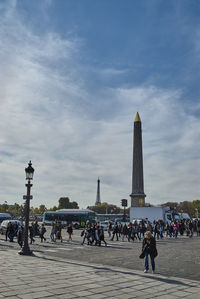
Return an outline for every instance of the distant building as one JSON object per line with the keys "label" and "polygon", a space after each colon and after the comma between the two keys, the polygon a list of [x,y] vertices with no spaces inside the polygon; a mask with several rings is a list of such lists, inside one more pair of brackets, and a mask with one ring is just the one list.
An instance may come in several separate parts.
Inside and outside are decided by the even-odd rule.
{"label": "distant building", "polygon": [[97,184],[97,192],[95,206],[96,206],[100,204],[101,204],[100,193],[100,180],[98,177]]}

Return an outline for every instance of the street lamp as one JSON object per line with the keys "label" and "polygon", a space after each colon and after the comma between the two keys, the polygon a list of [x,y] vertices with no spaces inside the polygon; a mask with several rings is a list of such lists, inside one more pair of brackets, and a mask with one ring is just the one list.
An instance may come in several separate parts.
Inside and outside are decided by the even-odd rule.
{"label": "street lamp", "polygon": [[32,196],[30,195],[31,187],[32,187],[31,180],[33,179],[34,169],[32,166],[32,165],[31,161],[30,161],[27,168],[25,168],[26,178],[27,181],[28,179],[28,183],[24,185],[27,187],[27,195],[22,197],[25,199],[26,199],[25,208],[25,220],[24,239],[24,244],[19,254],[24,255],[31,255],[32,253],[32,252],[29,247],[28,240],[29,219],[30,203],[30,199],[32,199]]}
{"label": "street lamp", "polygon": [[127,199],[122,199],[121,202],[121,204],[124,208],[123,221],[124,223],[126,220],[125,208],[127,207],[127,203],[128,203]]}

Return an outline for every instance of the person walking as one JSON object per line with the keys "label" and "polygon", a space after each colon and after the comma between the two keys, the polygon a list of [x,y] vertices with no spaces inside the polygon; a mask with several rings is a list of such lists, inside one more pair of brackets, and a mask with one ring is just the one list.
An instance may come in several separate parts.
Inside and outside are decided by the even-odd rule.
{"label": "person walking", "polygon": [[107,231],[109,236],[110,238],[111,236],[112,228],[112,224],[109,220],[108,225]]}
{"label": "person walking", "polygon": [[177,238],[178,236],[178,231],[179,229],[178,224],[175,219],[173,227],[174,233],[174,237]]}
{"label": "person walking", "polygon": [[46,237],[45,239],[44,235],[46,231],[46,227],[45,229],[44,222],[41,227],[41,233],[40,234],[41,242],[43,242],[43,240],[46,241]]}
{"label": "person walking", "polygon": [[152,271],[152,273],[155,273],[155,258],[158,254],[156,246],[156,242],[155,237],[153,237],[150,231],[146,231],[145,233],[145,237],[143,240],[142,248],[142,252],[144,256],[145,260],[145,268],[144,273],[147,273],[149,270],[149,256],[150,256]]}
{"label": "person walking", "polygon": [[61,222],[56,221],[55,228],[55,233],[56,237],[55,238],[55,243],[56,241],[56,240],[60,240],[62,244],[63,241],[62,236],[62,226]]}
{"label": "person walking", "polygon": [[125,223],[122,229],[122,241],[124,241],[124,237],[127,237],[128,235],[128,228],[126,224],[127,223]]}
{"label": "person walking", "polygon": [[68,240],[69,242],[71,240],[72,242],[72,236],[73,230],[71,222],[67,228],[67,232],[69,237]]}
{"label": "person walking", "polygon": [[20,247],[22,248],[23,245],[24,235],[23,227],[21,226],[20,226],[17,233],[17,241]]}
{"label": "person walking", "polygon": [[33,221],[30,227],[29,226],[29,230],[30,244],[31,244],[35,242],[34,235],[34,224]]}
{"label": "person walking", "polygon": [[52,242],[55,242],[55,224],[54,221],[51,225],[51,229],[50,238]]}
{"label": "person walking", "polygon": [[115,222],[113,230],[113,237],[112,235],[111,241],[115,240],[114,239],[115,234],[116,236],[116,240],[119,241],[119,239],[118,235],[119,231],[117,222]]}
{"label": "person walking", "polygon": [[107,246],[107,242],[105,240],[104,231],[103,226],[100,226],[99,235],[99,246],[101,246],[101,241],[103,241],[105,245],[106,246]]}

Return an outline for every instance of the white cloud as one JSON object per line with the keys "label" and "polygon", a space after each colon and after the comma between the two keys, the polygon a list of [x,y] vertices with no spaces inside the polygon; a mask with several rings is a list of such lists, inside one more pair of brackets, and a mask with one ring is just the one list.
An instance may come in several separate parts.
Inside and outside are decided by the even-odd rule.
{"label": "white cloud", "polygon": [[[76,39],[64,39],[54,32],[41,36],[36,35],[22,23],[14,7],[0,18],[0,39],[3,44],[0,50],[0,63],[1,67],[0,78],[0,162],[1,166],[0,179],[1,183],[0,194],[0,200],[11,202],[20,201],[25,191],[24,182],[24,169],[31,158],[35,172],[33,192],[34,198],[32,204],[36,206],[43,202],[49,207],[56,204],[59,197],[65,195],[78,202],[81,207],[85,207],[94,203],[96,198],[96,181],[99,175],[101,179],[101,196],[102,200],[120,205],[120,198],[128,198],[131,192],[132,138],[134,116],[138,110],[142,120],[143,130],[145,189],[147,200],[153,203],[160,203],[170,200],[179,201],[196,199],[199,195],[199,185],[196,179],[200,176],[198,151],[200,144],[199,119],[187,113],[181,101],[181,90],[166,90],[151,86],[144,86],[129,88],[104,89],[103,93],[98,91],[91,91],[85,80],[81,79],[75,53],[81,52],[81,42]],[[114,71],[105,69],[105,73],[110,75]]]}

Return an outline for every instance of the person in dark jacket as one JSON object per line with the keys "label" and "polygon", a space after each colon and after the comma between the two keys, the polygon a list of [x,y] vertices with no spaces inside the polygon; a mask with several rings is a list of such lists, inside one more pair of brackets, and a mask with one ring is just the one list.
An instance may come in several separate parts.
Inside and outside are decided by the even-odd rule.
{"label": "person in dark jacket", "polygon": [[112,235],[111,241],[115,240],[114,239],[115,234],[116,236],[117,241],[119,241],[118,235],[119,231],[118,225],[116,221],[113,228],[113,237]]}
{"label": "person in dark jacket", "polygon": [[35,243],[34,234],[34,223],[32,222],[31,226],[29,227],[29,231],[30,235],[29,233],[30,239],[30,243],[31,245],[34,241]]}
{"label": "person in dark jacket", "polygon": [[68,238],[69,236],[68,241],[70,241],[71,240],[72,242],[72,238],[73,230],[71,222],[67,228]]}
{"label": "person in dark jacket", "polygon": [[10,242],[13,242],[14,234],[14,228],[12,223],[10,222],[9,221],[7,228],[7,235],[9,239]]}
{"label": "person in dark jacket", "polygon": [[150,231],[146,231],[145,234],[145,238],[143,239],[142,250],[144,252],[145,262],[145,268],[144,273],[147,273],[149,269],[149,254],[150,256],[152,269],[152,273],[155,273],[155,260],[154,260],[157,255],[158,255],[156,247],[156,241],[154,237],[152,235]]}
{"label": "person in dark jacket", "polygon": [[13,225],[14,237],[17,237],[18,229],[18,224],[16,220]]}
{"label": "person in dark jacket", "polygon": [[103,226],[100,226],[99,235],[99,246],[101,246],[101,241],[103,241],[105,245],[106,246],[107,246],[107,242],[105,241],[104,232]]}
{"label": "person in dark jacket", "polygon": [[41,227],[41,233],[40,234],[41,242],[43,242],[43,240],[46,241],[46,237],[45,239],[44,235],[46,231],[46,227],[45,229],[44,222]]}
{"label": "person in dark jacket", "polygon": [[17,233],[17,241],[20,247],[22,248],[23,244],[24,234],[23,228],[24,227],[20,226]]}

